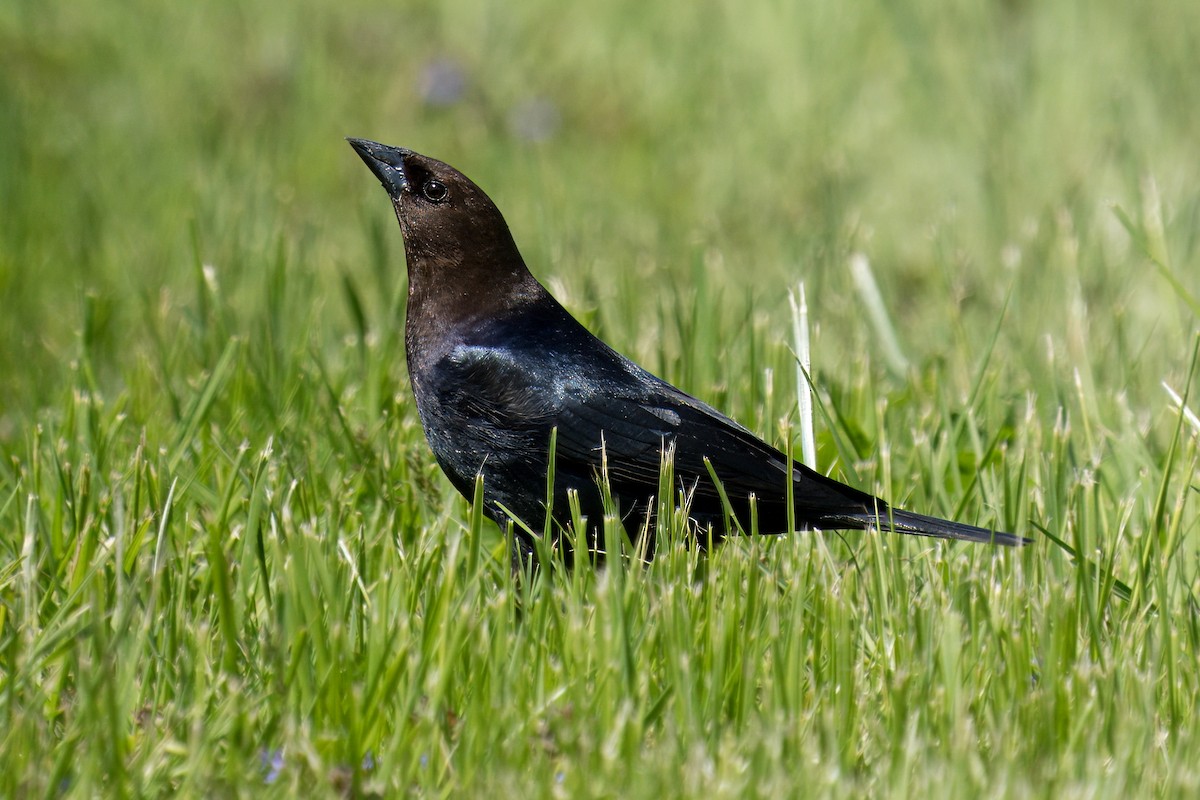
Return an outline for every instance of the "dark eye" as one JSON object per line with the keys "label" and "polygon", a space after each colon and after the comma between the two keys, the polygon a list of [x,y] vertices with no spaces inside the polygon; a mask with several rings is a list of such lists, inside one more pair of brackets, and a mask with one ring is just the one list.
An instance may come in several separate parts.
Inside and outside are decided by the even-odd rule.
{"label": "dark eye", "polygon": [[432,202],[439,203],[445,200],[449,194],[448,189],[444,183],[435,179],[430,179],[425,182],[422,187],[422,192],[425,197]]}

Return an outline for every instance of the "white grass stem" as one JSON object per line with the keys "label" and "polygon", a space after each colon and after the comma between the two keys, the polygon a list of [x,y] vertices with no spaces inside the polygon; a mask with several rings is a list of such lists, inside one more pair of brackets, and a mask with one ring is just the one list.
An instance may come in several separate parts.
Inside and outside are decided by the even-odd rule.
{"label": "white grass stem", "polygon": [[817,469],[813,420],[812,386],[810,381],[811,371],[811,353],[807,305],[804,284],[801,280],[795,293],[789,292],[789,303],[791,307],[793,320],[793,338],[797,363],[797,400],[801,441],[801,462],[812,469]]}
{"label": "white grass stem", "polygon": [[1184,418],[1191,426],[1197,435],[1200,435],[1200,418],[1190,408],[1185,405],[1182,397],[1169,385],[1164,380],[1161,384],[1170,397],[1178,410],[1183,414]]}
{"label": "white grass stem", "polygon": [[897,333],[891,321],[867,258],[863,253],[855,253],[850,256],[848,266],[863,305],[880,341],[885,361],[890,371],[897,375],[903,375],[908,370],[908,361],[901,349]]}

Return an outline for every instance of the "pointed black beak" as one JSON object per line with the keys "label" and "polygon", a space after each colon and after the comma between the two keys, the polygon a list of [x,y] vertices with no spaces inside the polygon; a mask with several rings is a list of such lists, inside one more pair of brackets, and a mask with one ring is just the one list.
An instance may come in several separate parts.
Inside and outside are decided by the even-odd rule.
{"label": "pointed black beak", "polygon": [[410,150],[388,146],[369,140],[347,137],[347,140],[363,161],[372,171],[392,198],[397,198],[408,187],[409,183],[404,171],[404,158],[411,154]]}

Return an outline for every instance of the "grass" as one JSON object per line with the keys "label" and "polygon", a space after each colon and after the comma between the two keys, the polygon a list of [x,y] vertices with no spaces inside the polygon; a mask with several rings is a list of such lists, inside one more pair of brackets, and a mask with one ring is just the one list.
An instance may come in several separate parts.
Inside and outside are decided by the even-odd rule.
{"label": "grass", "polygon": [[[1059,797],[1193,796],[1200,785],[1200,662],[1197,380],[1200,91],[1192,77],[1200,8],[1169,2],[1152,14],[1119,2],[961,3],[923,10],[838,4],[560,3],[219,3],[172,11],[153,3],[46,5],[19,0],[0,9],[0,705],[0,796],[910,796]],[[511,577],[502,534],[447,485],[424,444],[403,365],[404,254],[384,196],[341,138],[351,134],[409,146],[458,164],[500,203],[533,270],[593,330],[648,367],[799,453],[790,291],[803,281],[809,316],[818,466],[912,509],[1017,531],[1038,540],[1020,553],[856,533],[733,541],[705,558],[671,535],[654,563]]]}

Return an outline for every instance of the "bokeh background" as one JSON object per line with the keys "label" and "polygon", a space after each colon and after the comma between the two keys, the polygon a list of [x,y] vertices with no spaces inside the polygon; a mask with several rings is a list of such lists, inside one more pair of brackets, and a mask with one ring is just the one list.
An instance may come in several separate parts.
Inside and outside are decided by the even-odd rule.
{"label": "bokeh background", "polygon": [[852,251],[868,254],[906,349],[918,363],[944,354],[963,328],[993,327],[1011,294],[997,347],[1014,370],[1057,381],[1071,373],[1045,359],[1046,341],[1066,346],[1075,302],[1086,349],[1069,355],[1113,389],[1150,392],[1187,347],[1189,307],[1148,262],[1113,212],[1114,204],[1139,221],[1154,181],[1173,272],[1195,293],[1197,87],[1193,79],[1199,11],[1190,3],[962,2],[901,9],[882,4],[552,2],[324,3],[211,3],[185,8],[148,2],[7,3],[1,13],[0,284],[4,439],[19,437],[20,420],[62,388],[66,366],[85,350],[99,381],[117,386],[140,349],[154,308],[188,315],[199,262],[251,311],[280,257],[301,299],[318,305],[312,337],[335,341],[348,320],[339,285],[348,274],[367,296],[403,281],[401,246],[381,198],[341,138],[361,135],[427,152],[461,167],[497,199],[536,274],[559,289],[574,309],[623,348],[667,371],[680,346],[662,311],[685,302],[699,272],[712,291],[699,315],[754,313],[783,334],[789,321],[784,290],[804,279],[823,335],[816,369],[871,344],[844,264]]}

